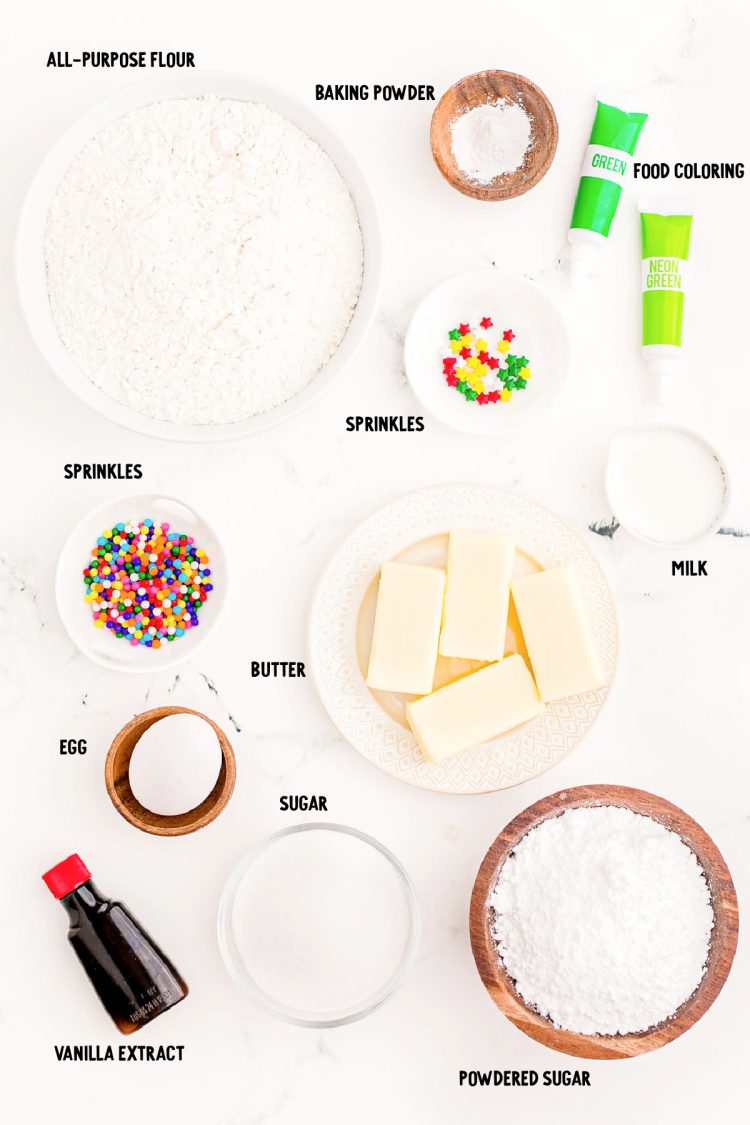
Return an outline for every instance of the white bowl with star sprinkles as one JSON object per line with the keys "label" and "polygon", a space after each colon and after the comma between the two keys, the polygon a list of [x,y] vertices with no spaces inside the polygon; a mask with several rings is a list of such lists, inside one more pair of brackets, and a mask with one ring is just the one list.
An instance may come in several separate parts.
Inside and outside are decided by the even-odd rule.
{"label": "white bowl with star sprinkles", "polygon": [[406,335],[404,350],[405,369],[413,391],[428,412],[446,424],[464,432],[492,436],[510,434],[531,424],[558,396],[569,370],[570,344],[562,318],[551,300],[529,281],[490,269],[457,275],[432,290],[416,310]]}

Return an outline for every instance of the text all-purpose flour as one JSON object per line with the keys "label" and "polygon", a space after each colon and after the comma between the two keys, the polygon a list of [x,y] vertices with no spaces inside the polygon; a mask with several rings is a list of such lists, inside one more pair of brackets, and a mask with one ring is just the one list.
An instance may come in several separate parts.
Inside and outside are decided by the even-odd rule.
{"label": "text all-purpose flour", "polygon": [[328,155],[288,119],[263,104],[209,97],[161,101],[129,112],[104,128],[74,157],[49,209],[45,245],[50,303],[56,327],[71,357],[88,378],[117,401],[149,417],[186,424],[227,424],[272,409],[302,390],[336,351],[353,315],[362,281],[363,245],[356,211],[346,184]]}
{"label": "text all-purpose flour", "polygon": [[707,882],[697,859],[679,836],[654,820],[622,807],[574,808],[541,823],[525,835],[503,865],[489,903],[494,912],[493,933],[504,966],[524,1000],[559,1027],[579,1033],[612,1035],[644,1031],[669,1018],[698,987],[705,971],[714,919]]}

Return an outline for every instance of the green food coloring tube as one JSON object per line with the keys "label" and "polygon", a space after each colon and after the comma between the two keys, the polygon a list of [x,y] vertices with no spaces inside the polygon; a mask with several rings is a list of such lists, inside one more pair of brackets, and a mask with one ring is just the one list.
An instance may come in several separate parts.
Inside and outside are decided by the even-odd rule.
{"label": "green food coloring tube", "polygon": [[657,202],[650,200],[641,203],[642,265],[642,353],[650,376],[652,400],[660,403],[665,401],[681,354],[683,317],[687,268],[692,224],[692,208],[673,201]]}
{"label": "green food coloring tube", "polygon": [[599,99],[583,164],[568,237],[571,244],[570,259],[570,278],[574,288],[590,273],[602,246],[609,235],[628,170],[630,158],[633,154],[648,114],[640,112],[629,112]]}

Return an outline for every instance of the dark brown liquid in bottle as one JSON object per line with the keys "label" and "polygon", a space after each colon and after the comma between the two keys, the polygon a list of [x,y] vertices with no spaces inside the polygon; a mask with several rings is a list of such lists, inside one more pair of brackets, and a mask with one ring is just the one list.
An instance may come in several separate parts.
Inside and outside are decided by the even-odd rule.
{"label": "dark brown liquid in bottle", "polygon": [[102,1002],[121,1032],[130,1034],[173,1007],[188,995],[188,987],[175,968],[148,934],[122,904],[102,897],[92,881],[88,881],[60,900],[70,917],[69,940]]}

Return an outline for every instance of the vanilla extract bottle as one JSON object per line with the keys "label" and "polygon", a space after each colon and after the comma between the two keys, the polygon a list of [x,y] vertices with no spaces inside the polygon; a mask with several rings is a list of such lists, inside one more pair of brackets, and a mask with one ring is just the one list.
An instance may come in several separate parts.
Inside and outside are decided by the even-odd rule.
{"label": "vanilla extract bottle", "polygon": [[91,874],[79,856],[73,854],[41,876],[48,888],[66,910],[69,918],[68,939],[107,1012],[123,1034],[130,1034],[173,1007],[188,995],[188,987],[179,973],[153,940],[123,904],[104,897],[91,880]]}

